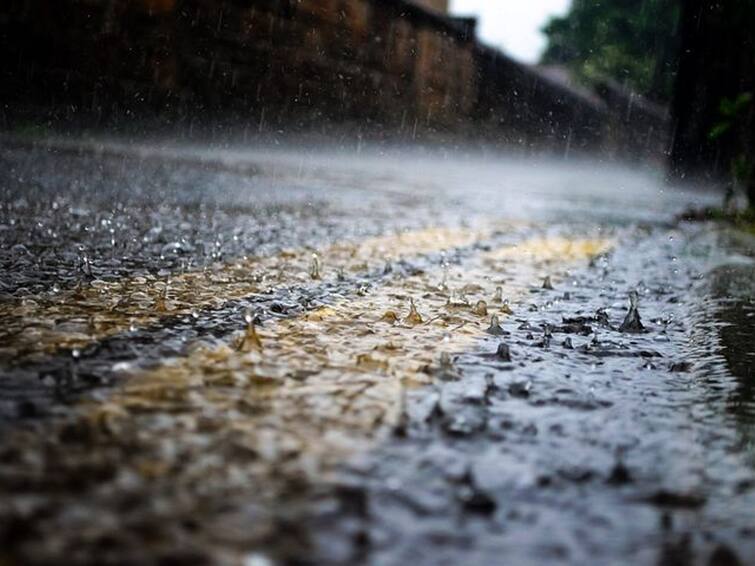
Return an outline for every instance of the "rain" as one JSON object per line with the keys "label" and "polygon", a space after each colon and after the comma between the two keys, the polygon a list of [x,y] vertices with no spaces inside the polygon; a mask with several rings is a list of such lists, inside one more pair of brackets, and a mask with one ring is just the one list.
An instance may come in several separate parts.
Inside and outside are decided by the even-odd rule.
{"label": "rain", "polygon": [[755,139],[755,12],[748,3],[669,0],[531,2],[518,8],[460,0],[243,1],[213,0],[12,0],[0,7],[3,70],[0,103],[0,564],[454,564],[547,564],[734,565],[755,563],[755,305]]}

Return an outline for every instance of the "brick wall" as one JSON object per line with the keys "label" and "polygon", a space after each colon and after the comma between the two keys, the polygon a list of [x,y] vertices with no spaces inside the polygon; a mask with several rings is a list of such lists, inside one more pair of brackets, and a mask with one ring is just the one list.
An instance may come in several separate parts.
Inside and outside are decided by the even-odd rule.
{"label": "brick wall", "polygon": [[156,105],[187,105],[207,109],[230,108],[257,116],[266,111],[269,119],[314,119],[326,115],[358,119],[366,116],[388,123],[396,122],[396,114],[443,124],[468,111],[475,95],[472,44],[459,30],[402,2],[359,0],[61,0],[10,0],[0,8],[0,34],[8,48],[3,55],[4,82],[0,89],[5,100],[67,103],[73,107],[105,110],[113,104],[139,108],[141,102]]}
{"label": "brick wall", "polygon": [[584,148],[608,145],[610,108],[549,82],[527,68],[476,42],[470,23],[452,19],[403,0],[6,0],[0,7],[0,40],[3,44],[0,90],[6,126],[23,107],[48,108],[54,112],[112,121],[150,113],[164,120],[214,120],[220,115],[261,131],[334,128],[339,124],[399,136],[434,134],[483,136],[525,145]]}
{"label": "brick wall", "polygon": [[415,4],[427,9],[435,11],[441,13],[448,13],[449,4],[448,0],[413,0]]}

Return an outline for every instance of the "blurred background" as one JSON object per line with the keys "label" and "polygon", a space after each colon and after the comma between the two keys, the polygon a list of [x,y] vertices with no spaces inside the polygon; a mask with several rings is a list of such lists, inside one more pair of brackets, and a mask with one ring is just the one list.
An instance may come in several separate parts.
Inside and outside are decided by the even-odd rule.
{"label": "blurred background", "polygon": [[0,8],[2,59],[0,126],[7,132],[80,128],[111,132],[171,132],[175,135],[276,136],[326,135],[348,144],[371,140],[446,143],[481,141],[529,151],[582,152],[667,164],[675,177],[694,177],[752,187],[754,18],[754,3],[681,0],[483,2],[479,0],[29,0],[7,0]]}

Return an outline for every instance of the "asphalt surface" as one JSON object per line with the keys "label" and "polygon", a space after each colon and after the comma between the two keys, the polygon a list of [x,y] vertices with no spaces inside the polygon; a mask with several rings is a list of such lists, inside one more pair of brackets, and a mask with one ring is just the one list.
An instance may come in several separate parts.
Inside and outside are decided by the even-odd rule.
{"label": "asphalt surface", "polygon": [[387,564],[747,564],[755,561],[755,433],[752,240],[711,224],[677,222],[680,211],[718,202],[718,195],[665,185],[658,172],[636,166],[461,150],[298,148],[222,147],[48,139],[30,143],[4,139],[0,151],[0,563],[70,563]]}

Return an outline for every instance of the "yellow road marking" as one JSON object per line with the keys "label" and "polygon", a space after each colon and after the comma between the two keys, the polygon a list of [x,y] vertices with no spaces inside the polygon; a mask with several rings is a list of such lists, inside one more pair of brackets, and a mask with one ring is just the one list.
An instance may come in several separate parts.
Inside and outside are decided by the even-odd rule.
{"label": "yellow road marking", "polygon": [[[440,264],[424,273],[405,278],[386,278],[370,293],[260,328],[261,351],[244,331],[225,344],[199,344],[187,357],[171,361],[153,370],[134,375],[106,398],[92,398],[71,408],[70,417],[36,429],[19,430],[6,438],[6,453],[24,455],[3,465],[7,506],[0,510],[22,508],[31,500],[44,503],[46,528],[53,532],[70,528],[70,509],[82,509],[90,517],[74,539],[86,545],[108,539],[123,523],[124,503],[139,495],[139,525],[155,525],[156,536],[144,541],[152,549],[175,548],[176,540],[184,540],[183,521],[194,522],[190,537],[195,545],[237,564],[246,551],[265,544],[267,530],[278,525],[263,514],[258,525],[256,513],[282,506],[310,480],[321,486],[333,465],[378,441],[400,421],[406,388],[429,384],[436,378],[422,367],[437,366],[440,353],[468,349],[490,323],[477,303],[486,300],[488,313],[504,314],[503,305],[492,301],[499,285],[510,298],[522,295],[549,273],[558,286],[560,274],[609,247],[608,240],[574,241],[567,251],[559,241],[545,238],[465,259],[463,266],[445,270]],[[415,301],[420,318],[409,316],[411,299]],[[13,478],[23,482],[24,490],[13,492]],[[83,486],[71,491],[56,486]]]}
{"label": "yellow road marking", "polygon": [[[177,414],[166,434],[179,440],[185,433],[184,427],[201,415],[214,415],[243,438],[244,445],[264,453],[262,443],[270,442],[291,449],[284,460],[289,463],[306,461],[310,473],[327,467],[394,427],[400,418],[404,388],[430,384],[434,377],[423,369],[437,366],[441,352],[458,352],[468,347],[490,324],[490,314],[505,312],[494,301],[496,287],[502,286],[506,297],[521,296],[544,275],[543,269],[558,261],[558,269],[566,269],[610,247],[606,240],[578,240],[540,239],[482,254],[465,262],[463,269],[450,269],[444,290],[442,266],[412,277],[389,279],[365,296],[354,298],[258,329],[262,350],[241,335],[219,346],[201,345],[186,357],[174,360],[155,370],[135,376],[105,404],[93,407],[94,414],[121,415],[122,427],[140,426],[139,414]],[[410,318],[410,300],[415,300],[423,323]],[[499,275],[505,267],[507,272],[505,280]],[[486,309],[480,309],[479,301],[486,301]]]}
{"label": "yellow road marking", "polygon": [[[231,264],[216,265],[204,270],[195,270],[175,275],[168,280],[160,280],[153,276],[128,278],[118,281],[97,280],[82,284],[79,288],[25,298],[19,301],[0,304],[0,359],[16,361],[40,358],[62,348],[81,348],[98,340],[133,329],[147,327],[168,316],[188,315],[197,310],[219,307],[229,301],[246,297],[264,290],[293,285],[313,284],[310,269],[313,259],[313,250],[300,250],[285,251],[277,256],[243,259]],[[360,243],[333,245],[320,252],[318,261],[324,263],[328,276],[334,276],[337,269],[356,271],[378,266],[380,262],[468,245],[485,237],[489,231],[460,228],[431,228],[366,239]]]}
{"label": "yellow road marking", "polygon": [[563,237],[548,237],[528,240],[512,247],[504,247],[485,255],[486,260],[491,261],[506,259],[515,259],[519,261],[550,262],[568,262],[577,261],[586,257],[593,257],[607,251],[606,239],[580,239],[574,240]]}

